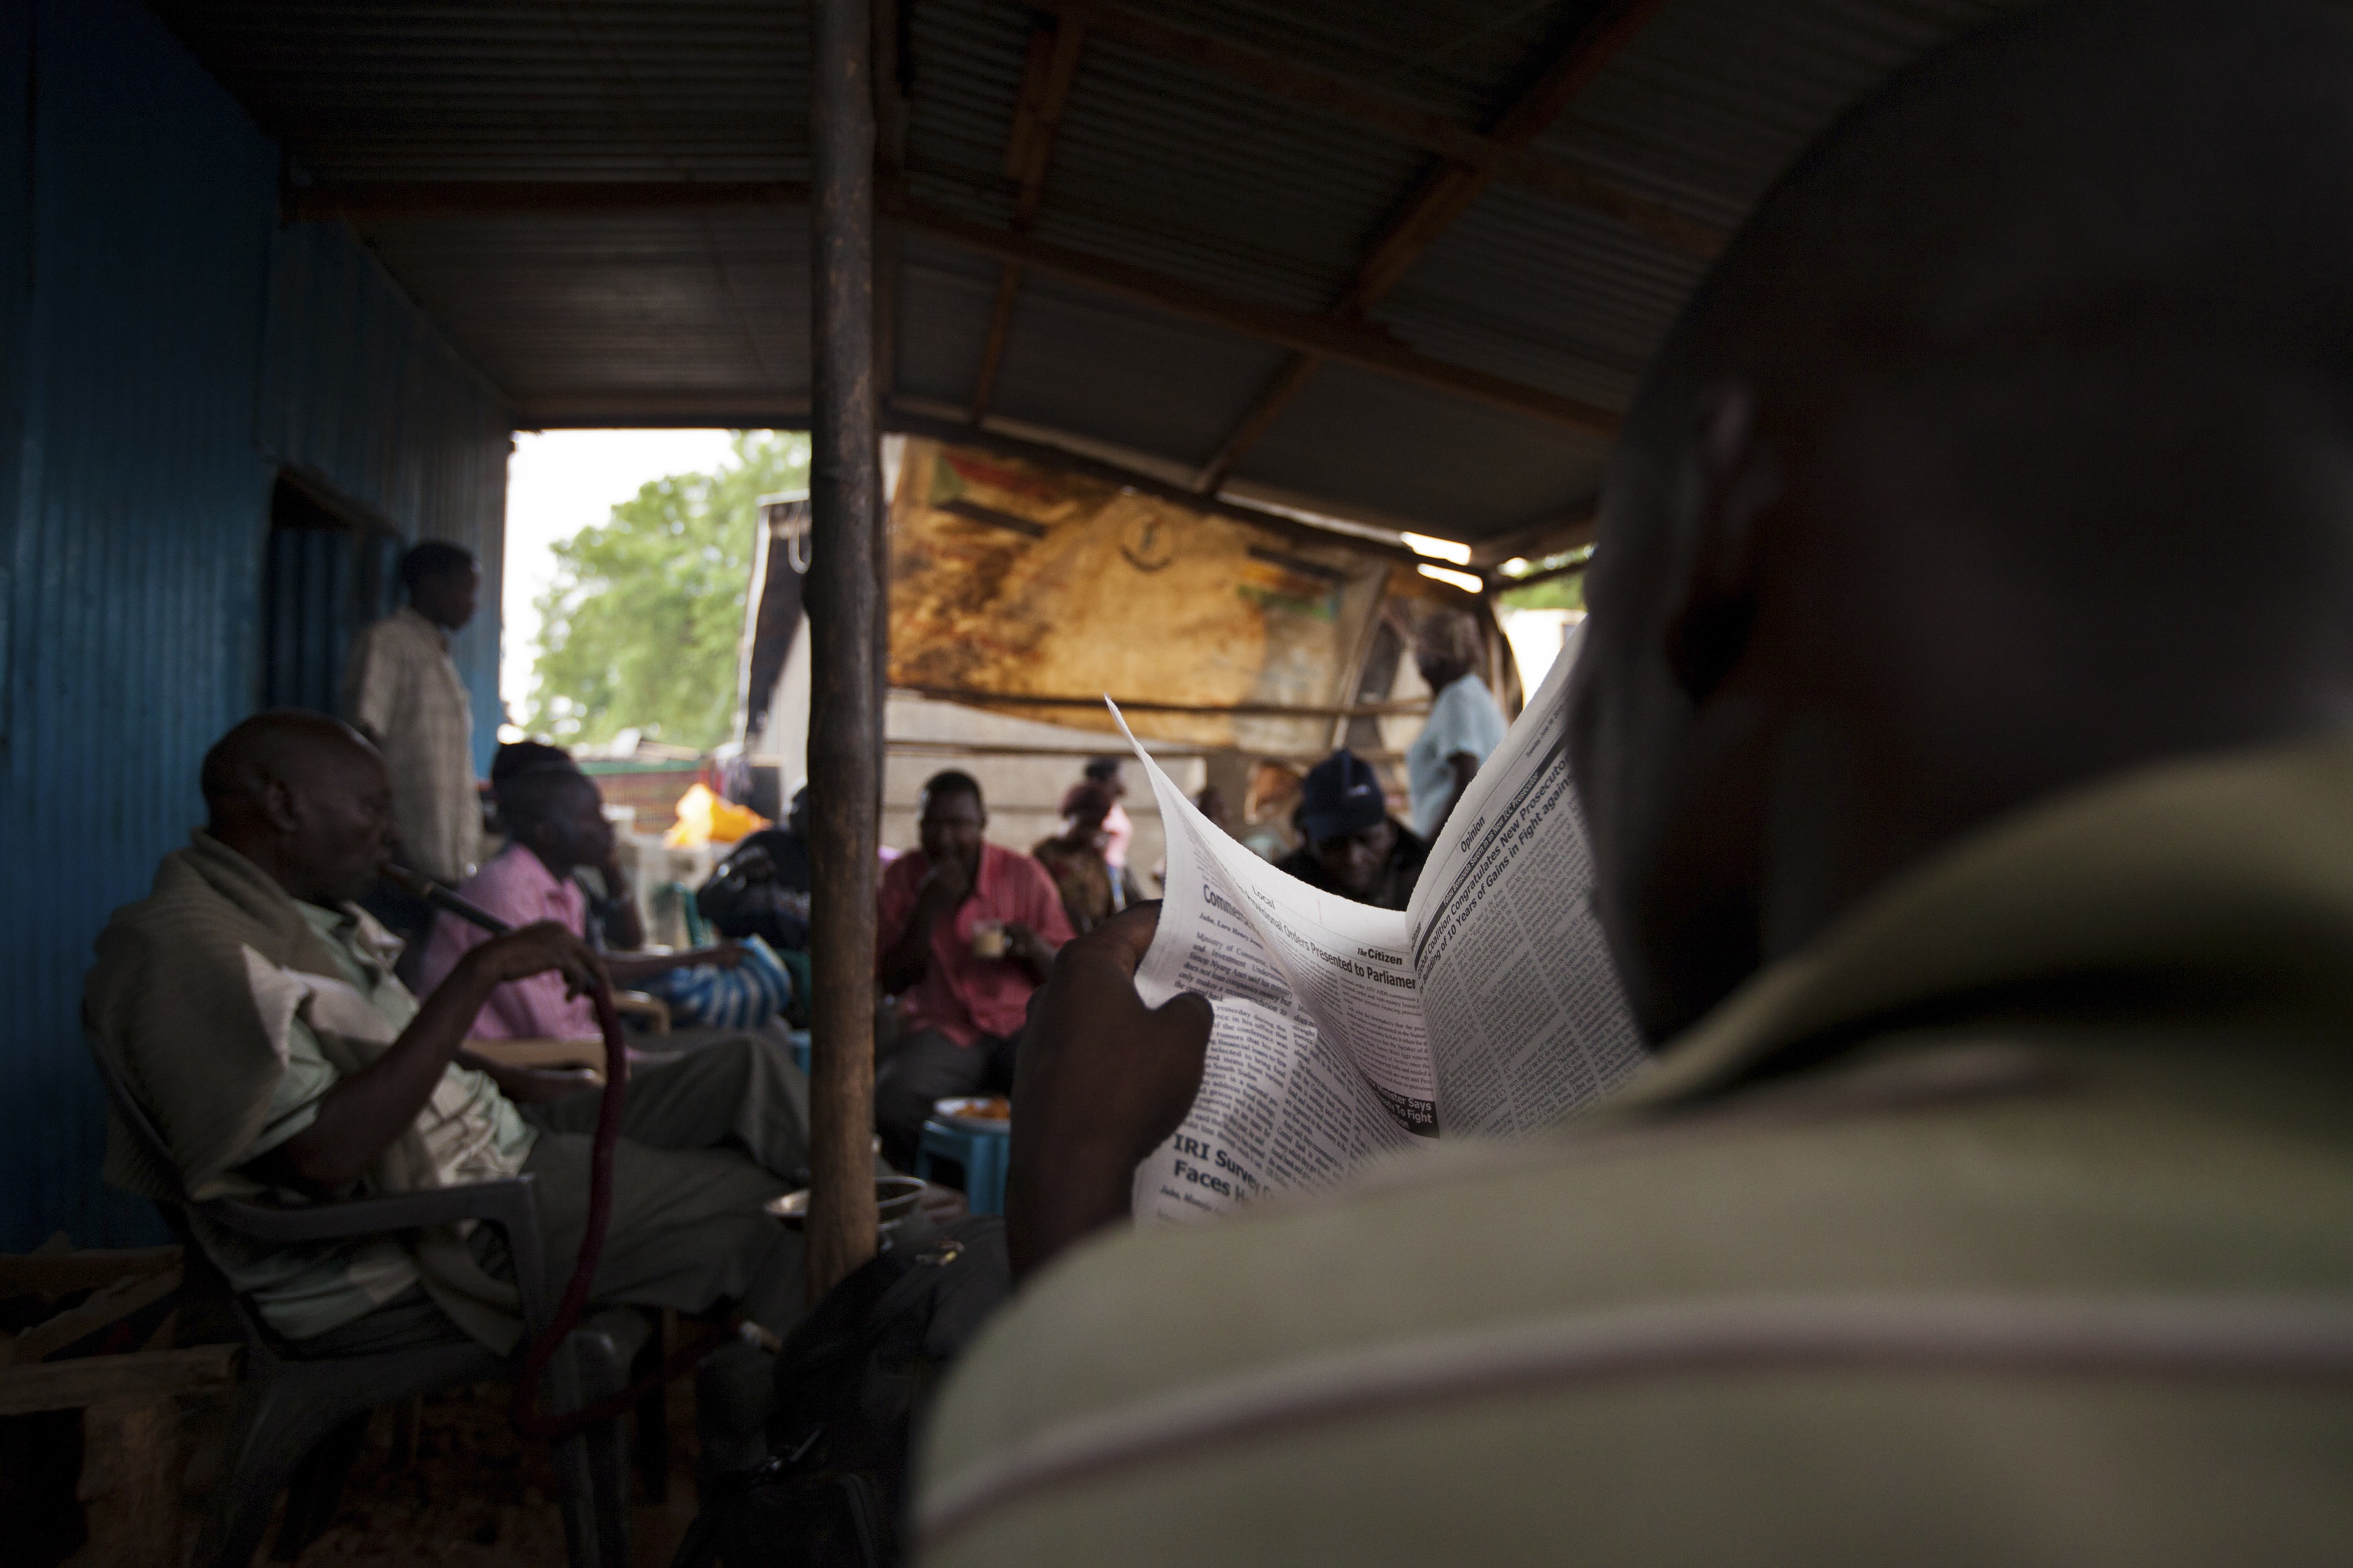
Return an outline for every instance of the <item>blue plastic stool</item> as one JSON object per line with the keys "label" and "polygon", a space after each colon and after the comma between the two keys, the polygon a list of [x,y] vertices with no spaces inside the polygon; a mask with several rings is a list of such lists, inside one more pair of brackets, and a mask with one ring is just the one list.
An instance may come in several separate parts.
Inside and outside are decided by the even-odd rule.
{"label": "blue plastic stool", "polygon": [[931,1119],[923,1127],[915,1175],[929,1180],[934,1156],[955,1161],[965,1169],[966,1207],[975,1215],[1002,1214],[1009,1153],[1009,1130],[986,1131],[954,1126]]}
{"label": "blue plastic stool", "polygon": [[811,1032],[807,1030],[792,1030],[788,1032],[789,1047],[795,1063],[806,1077],[811,1069]]}

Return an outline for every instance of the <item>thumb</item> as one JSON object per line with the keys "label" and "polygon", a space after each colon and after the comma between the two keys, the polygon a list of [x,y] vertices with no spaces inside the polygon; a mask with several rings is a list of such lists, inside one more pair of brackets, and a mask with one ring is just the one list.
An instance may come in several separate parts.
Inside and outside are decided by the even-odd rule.
{"label": "thumb", "polygon": [[1166,1020],[1204,1049],[1214,1025],[1214,1008],[1208,998],[1190,991],[1178,994],[1159,1008],[1151,1010],[1151,1016],[1157,1020]]}

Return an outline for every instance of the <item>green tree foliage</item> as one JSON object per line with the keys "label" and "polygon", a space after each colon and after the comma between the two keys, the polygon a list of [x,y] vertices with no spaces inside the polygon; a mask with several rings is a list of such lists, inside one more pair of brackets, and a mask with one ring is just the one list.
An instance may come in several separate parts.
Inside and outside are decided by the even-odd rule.
{"label": "green tree foliage", "polygon": [[806,488],[809,441],[799,433],[739,432],[734,438],[734,461],[713,473],[672,476],[644,485],[634,499],[614,507],[609,521],[555,544],[555,581],[536,604],[543,618],[534,663],[535,684],[524,728],[564,743],[597,743],[629,727],[669,743],[704,749],[732,735],[738,660],[760,495]]}
{"label": "green tree foliage", "polygon": [[[1498,595],[1498,601],[1504,607],[1518,609],[1548,608],[1579,610],[1584,608],[1584,574],[1579,573],[1557,577],[1525,588],[1506,589]],[[1516,575],[1528,575],[1577,563],[1590,557],[1590,546],[1580,550],[1528,563]]]}

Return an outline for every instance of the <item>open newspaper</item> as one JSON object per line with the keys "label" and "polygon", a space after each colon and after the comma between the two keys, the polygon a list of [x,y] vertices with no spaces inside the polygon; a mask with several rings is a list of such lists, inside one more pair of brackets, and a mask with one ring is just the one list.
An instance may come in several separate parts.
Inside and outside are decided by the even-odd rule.
{"label": "open newspaper", "polygon": [[1562,742],[1572,645],[1457,805],[1404,912],[1376,909],[1316,890],[1274,868],[1212,826],[1138,745],[1167,834],[1166,892],[1155,939],[1136,975],[1142,998],[1155,1007],[1184,990],[1208,997],[1216,1013],[1201,1089],[1183,1127],[1137,1169],[1134,1209],[1139,1220],[1177,1219],[1221,1211],[1269,1191],[1310,1189],[1337,1182],[1365,1161],[1441,1135],[1504,1135],[1544,1125],[1612,1089],[1644,1057],[1591,906],[1591,858]]}

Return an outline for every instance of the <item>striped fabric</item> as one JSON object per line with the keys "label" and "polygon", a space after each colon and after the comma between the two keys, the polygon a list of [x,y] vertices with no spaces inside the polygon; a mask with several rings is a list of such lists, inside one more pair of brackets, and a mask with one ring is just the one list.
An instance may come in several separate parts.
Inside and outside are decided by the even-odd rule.
{"label": "striped fabric", "polygon": [[783,1013],[793,996],[792,980],[782,962],[762,939],[754,936],[742,939],[743,961],[733,970],[708,964],[673,970],[655,977],[641,987],[669,1005],[675,1025],[754,1029]]}

